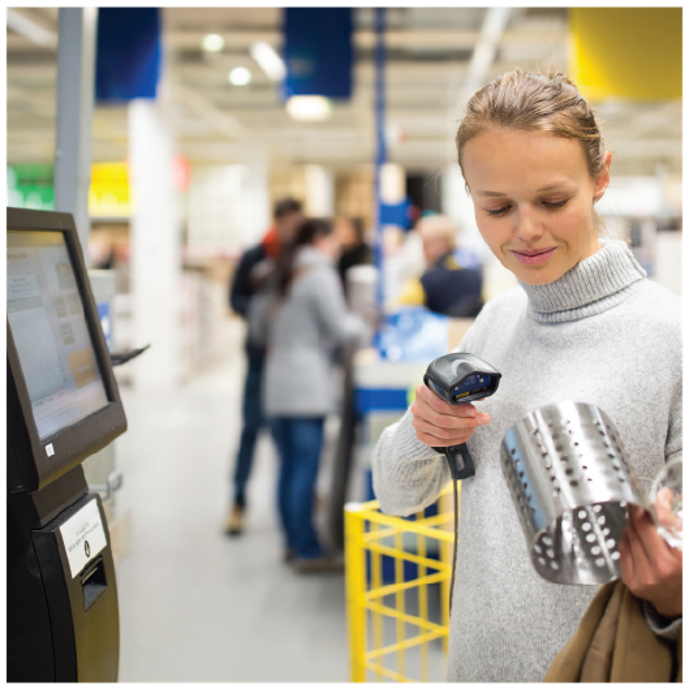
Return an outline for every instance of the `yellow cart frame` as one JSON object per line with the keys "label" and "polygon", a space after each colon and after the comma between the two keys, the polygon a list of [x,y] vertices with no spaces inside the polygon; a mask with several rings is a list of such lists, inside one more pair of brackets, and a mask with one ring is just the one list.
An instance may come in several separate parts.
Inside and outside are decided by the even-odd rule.
{"label": "yellow cart frame", "polygon": [[[449,586],[452,570],[451,562],[454,540],[451,490],[447,489],[439,498],[437,515],[427,517],[423,511],[410,520],[381,513],[377,500],[361,503],[348,503],[345,507],[345,537],[347,613],[352,682],[381,681],[429,681],[430,669],[437,676],[444,676],[449,624]],[[438,584],[440,589],[439,620],[430,620],[429,587]],[[385,555],[393,559],[394,583],[384,583],[382,563]],[[416,578],[405,577],[405,562],[414,563],[416,567]],[[408,610],[409,592],[414,596],[414,610]],[[407,653],[415,651],[414,663],[407,662]],[[439,661],[437,640],[441,640],[442,657]],[[431,644],[436,652],[432,659],[429,652]],[[409,676],[413,671],[420,675],[416,678]],[[395,640],[389,644],[391,634]]]}

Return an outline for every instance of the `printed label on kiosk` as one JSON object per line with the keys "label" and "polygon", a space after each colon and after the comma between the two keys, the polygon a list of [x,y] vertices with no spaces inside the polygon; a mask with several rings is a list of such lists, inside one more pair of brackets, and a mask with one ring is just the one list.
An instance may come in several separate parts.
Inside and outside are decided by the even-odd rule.
{"label": "printed label on kiosk", "polygon": [[68,559],[72,578],[76,577],[86,565],[100,553],[107,545],[107,541],[99,509],[95,498],[86,505],[60,527],[60,532]]}

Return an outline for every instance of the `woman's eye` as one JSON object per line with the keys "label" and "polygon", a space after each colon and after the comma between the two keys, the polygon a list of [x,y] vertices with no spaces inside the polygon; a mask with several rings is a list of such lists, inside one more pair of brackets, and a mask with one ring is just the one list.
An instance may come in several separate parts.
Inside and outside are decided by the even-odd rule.
{"label": "woman's eye", "polygon": [[509,210],[510,206],[506,205],[496,209],[486,209],[486,211],[490,216],[494,217],[498,217],[505,214]]}
{"label": "woman's eye", "polygon": [[552,210],[559,209],[565,206],[568,200],[567,199],[559,201],[544,201],[543,204],[545,207]]}

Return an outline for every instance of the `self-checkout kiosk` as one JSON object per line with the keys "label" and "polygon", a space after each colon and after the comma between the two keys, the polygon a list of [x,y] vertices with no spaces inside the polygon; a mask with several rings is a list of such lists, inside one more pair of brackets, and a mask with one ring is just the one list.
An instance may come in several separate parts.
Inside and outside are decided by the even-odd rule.
{"label": "self-checkout kiosk", "polygon": [[7,681],[117,681],[119,658],[119,623],[117,590],[109,533],[100,497],[88,491],[81,462],[126,430],[126,421],[72,215],[62,213],[7,208]]}

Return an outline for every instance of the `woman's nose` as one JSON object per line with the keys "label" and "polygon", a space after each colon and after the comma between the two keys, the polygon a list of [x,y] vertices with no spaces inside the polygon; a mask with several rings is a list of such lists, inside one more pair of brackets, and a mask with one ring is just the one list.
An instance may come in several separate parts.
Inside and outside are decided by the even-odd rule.
{"label": "woman's nose", "polygon": [[538,219],[532,212],[527,209],[520,209],[516,215],[516,225],[515,232],[517,236],[527,242],[530,242],[538,238],[543,234],[544,230]]}

